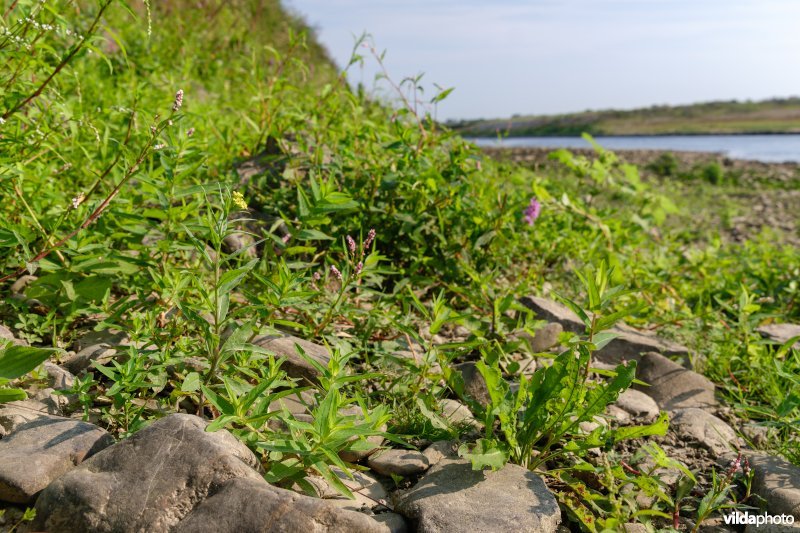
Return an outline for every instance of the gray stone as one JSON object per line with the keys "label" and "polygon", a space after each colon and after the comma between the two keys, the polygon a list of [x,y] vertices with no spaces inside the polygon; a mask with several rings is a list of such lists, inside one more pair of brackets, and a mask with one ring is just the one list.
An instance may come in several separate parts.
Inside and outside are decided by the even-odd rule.
{"label": "gray stone", "polygon": [[257,251],[254,245],[255,241],[251,234],[237,232],[224,236],[222,243],[222,248],[225,253],[230,254],[238,252],[245,257],[251,259],[257,257]]}
{"label": "gray stone", "polygon": [[[339,457],[344,461],[354,463],[364,460],[379,450],[384,441],[383,437],[379,435],[373,435],[365,438],[366,446],[360,449],[352,449],[340,450],[338,453]],[[385,431],[386,427],[385,426],[381,429]]]}
{"label": "gray stone", "polygon": [[[619,324],[609,330],[618,336],[594,355],[604,361],[618,363],[624,360],[639,360],[641,354],[646,352],[655,351],[667,355],[685,357],[688,353],[688,348],[656,336],[649,332],[638,330],[624,324]],[[561,303],[541,297],[522,297],[519,302],[535,312],[537,318],[559,323],[563,326],[564,330],[579,334],[584,334],[586,327],[576,314]]]}
{"label": "gray stone", "polygon": [[487,406],[490,400],[488,389],[485,380],[477,368],[474,362],[466,362],[454,366],[453,369],[461,374],[464,383],[465,393],[470,397],[482,405]]}
{"label": "gray stone", "polygon": [[627,424],[631,422],[631,416],[629,413],[613,404],[606,407],[606,414],[610,416],[620,424]]}
{"label": "gray stone", "polygon": [[174,414],[154,422],[131,437],[100,452],[51,483],[40,495],[36,503],[36,517],[31,529],[63,532],[98,531],[167,531],[176,526],[185,515],[214,488],[233,478],[248,478],[263,483],[259,461],[247,447],[226,431],[206,432],[207,422],[193,415]]}
{"label": "gray stone", "polygon": [[750,451],[746,456],[751,467],[755,471],[752,488],[753,492],[757,494],[766,500],[768,509],[771,514],[784,514],[794,516],[796,523],[800,524],[800,468],[780,458]]}
{"label": "gray stone", "polygon": [[618,336],[594,354],[598,359],[613,363],[632,360],[639,361],[642,355],[647,352],[656,352],[686,360],[688,355],[688,348],[678,344],[659,337],[650,332],[639,330],[624,324],[619,324],[609,330]]}
{"label": "gray stone", "polygon": [[[387,491],[378,479],[367,472],[351,471],[349,476],[336,467],[331,467],[332,471],[340,480],[353,493],[354,499],[349,499],[341,493],[326,480],[320,476],[309,476],[305,478],[315,489],[318,497],[322,498],[341,509],[370,513],[380,510],[387,510],[386,503],[388,496]],[[299,493],[304,493],[299,486],[295,486],[291,489]]]}
{"label": "gray stone", "polygon": [[0,404],[0,426],[6,435],[12,433],[20,426],[48,415],[57,414],[57,406],[39,401],[29,399],[25,400]]}
{"label": "gray stone", "polygon": [[647,527],[643,524],[639,523],[626,523],[624,526],[624,533],[648,533]]}
{"label": "gray stone", "polygon": [[497,471],[474,471],[469,461],[444,459],[428,471],[417,484],[399,500],[396,511],[413,520],[419,533],[444,533],[466,531],[479,533],[505,531],[547,533],[556,531],[561,515],[557,502],[538,475],[517,465],[509,464]]}
{"label": "gray stone", "polygon": [[57,390],[71,389],[74,383],[75,376],[67,370],[51,362],[48,361],[44,363],[44,369],[47,374],[50,387]]}
{"label": "gray stone", "polygon": [[130,338],[126,332],[112,329],[100,331],[90,331],[85,335],[74,341],[72,348],[75,352],[79,352],[91,346],[102,344],[115,347],[120,346],[131,346]]}
{"label": "gray stone", "polygon": [[105,343],[101,343],[87,346],[76,353],[65,358],[62,364],[68,371],[74,374],[78,374],[90,366],[93,361],[97,361],[100,364],[107,364],[117,353],[117,349],[113,346]]}
{"label": "gray stone", "polygon": [[558,344],[559,335],[565,330],[559,322],[550,322],[535,331],[535,335],[529,340],[529,344],[532,351],[536,353],[545,352]]}
{"label": "gray stone", "polygon": [[[800,324],[780,323],[762,325],[755,330],[767,339],[778,344],[784,344],[794,337],[800,336]],[[793,344],[793,348],[800,349],[800,340],[799,340]]]}
{"label": "gray stone", "polygon": [[714,384],[703,376],[685,368],[660,354],[652,352],[643,355],[637,371],[637,378],[649,384],[650,387],[634,386],[654,399],[661,409],[671,411],[675,409],[696,407],[700,408],[715,407],[718,403],[714,395]]}
{"label": "gray stone", "polygon": [[9,436],[0,441],[0,500],[16,503],[30,503],[40,491],[49,485],[52,481],[93,455],[114,442],[112,437],[105,431],[91,424],[70,419],[52,416],[42,416],[18,426]]}
{"label": "gray stone", "polygon": [[11,285],[10,290],[13,297],[18,297],[15,299],[19,299],[19,296],[22,296],[27,286],[38,279],[38,277],[33,275],[22,275]]}
{"label": "gray stone", "polygon": [[16,338],[10,329],[1,324],[0,325],[0,346],[3,346],[2,340],[9,340],[16,345],[27,346],[28,344],[27,342],[21,339]]}
{"label": "gray stone", "polygon": [[390,475],[409,476],[419,474],[428,469],[430,465],[428,458],[422,452],[411,450],[390,449],[375,453],[368,458],[367,464],[369,468],[378,473],[389,476]]}
{"label": "gray stone", "polygon": [[636,418],[648,419],[652,419],[657,417],[659,413],[659,406],[650,396],[640,391],[633,389],[627,389],[620,394],[614,405]]}
{"label": "gray stone", "polygon": [[330,360],[330,355],[327,348],[294,336],[286,335],[263,335],[255,338],[251,343],[266,349],[278,357],[286,357],[285,361],[281,368],[291,377],[304,379],[311,384],[318,384],[319,372],[297,352],[296,345],[300,346],[307,356],[326,368]]}
{"label": "gray stone", "polygon": [[428,459],[430,466],[434,465],[446,458],[453,459],[457,457],[457,444],[453,441],[438,441],[433,443],[424,450],[423,453]]}
{"label": "gray stone", "polygon": [[[271,486],[262,479],[250,478],[234,478],[225,482],[206,499],[189,512],[175,527],[168,529],[176,533],[305,532],[355,533],[387,533],[389,528],[364,514],[339,508],[324,500],[301,495],[291,491]],[[167,531],[167,528],[148,528],[147,531]]]}
{"label": "gray stone", "polygon": [[583,334],[586,328],[581,319],[569,308],[558,302],[545,298],[533,296],[520,297],[520,302],[526,307],[534,311],[536,318],[553,322],[559,323],[565,331],[579,334]]}
{"label": "gray stone", "polygon": [[406,533],[410,531],[410,529],[404,517],[398,513],[390,512],[385,512],[373,516],[374,520],[382,524],[388,528],[389,533]]}
{"label": "gray stone", "polygon": [[456,400],[450,399],[442,399],[440,403],[443,415],[452,426],[470,426],[475,429],[480,429],[483,425],[476,420],[467,406]]}
{"label": "gray stone", "polygon": [[670,423],[671,429],[683,437],[695,440],[710,450],[714,454],[719,456],[738,447],[738,438],[735,431],[726,423],[703,409],[695,408],[687,408],[674,411],[674,415]]}

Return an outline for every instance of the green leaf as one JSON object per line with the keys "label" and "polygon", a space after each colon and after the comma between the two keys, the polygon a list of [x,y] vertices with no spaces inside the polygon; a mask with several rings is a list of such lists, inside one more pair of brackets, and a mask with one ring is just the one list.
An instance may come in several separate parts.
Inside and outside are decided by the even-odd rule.
{"label": "green leaf", "polygon": [[665,435],[669,426],[669,415],[665,412],[661,412],[657,420],[651,424],[642,426],[631,426],[619,427],[614,433],[614,439],[615,443],[623,440],[656,435]]}
{"label": "green leaf", "polygon": [[27,395],[25,391],[21,389],[11,388],[0,388],[0,403],[5,403],[14,401],[18,401],[27,399]]}
{"label": "green leaf", "polygon": [[181,392],[193,392],[197,391],[200,387],[200,374],[197,372],[190,372],[185,378],[181,386]]}
{"label": "green leaf", "polygon": [[21,346],[12,346],[0,351],[0,378],[14,379],[23,376],[51,357],[56,350],[48,348],[41,348]]}
{"label": "green leaf", "polygon": [[219,292],[222,294],[228,294],[237,286],[257,263],[258,263],[259,259],[253,259],[243,267],[225,272],[220,278],[219,283]]}
{"label": "green leaf", "polygon": [[458,451],[458,455],[471,461],[473,470],[481,470],[486,467],[497,470],[503,467],[508,461],[508,455],[499,442],[492,440],[480,438],[471,449],[468,444],[462,445]]}

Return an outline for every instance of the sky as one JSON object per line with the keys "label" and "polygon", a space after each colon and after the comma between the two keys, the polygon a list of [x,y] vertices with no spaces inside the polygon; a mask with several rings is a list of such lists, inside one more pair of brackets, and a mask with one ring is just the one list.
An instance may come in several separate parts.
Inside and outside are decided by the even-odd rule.
{"label": "sky", "polygon": [[[756,100],[800,94],[800,0],[284,0],[284,4],[305,18],[340,67],[347,66],[357,36],[368,32],[378,53],[385,51],[384,66],[394,82],[422,74],[423,95],[416,100],[429,101],[439,88],[455,88],[447,98],[430,108],[440,120],[507,117],[517,114],[553,114],[594,109],[627,109],[664,104],[680,104],[717,100]],[[367,48],[358,48],[365,65],[350,67],[349,81],[373,88],[375,74],[381,70]],[[389,94],[385,81],[377,90]]]}

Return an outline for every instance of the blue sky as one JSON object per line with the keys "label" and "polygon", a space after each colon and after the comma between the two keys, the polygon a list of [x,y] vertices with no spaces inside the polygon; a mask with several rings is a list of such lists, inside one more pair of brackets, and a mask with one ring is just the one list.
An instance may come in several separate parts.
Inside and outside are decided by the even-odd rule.
{"label": "blue sky", "polygon": [[[508,117],[514,114],[548,114],[592,109],[621,108],[715,100],[759,99],[800,94],[800,0],[387,0],[284,0],[284,4],[307,19],[339,65],[345,66],[353,49],[354,37],[368,31],[379,51],[386,50],[385,65],[394,80],[424,73],[425,99],[434,96],[435,84],[456,89],[436,110],[439,119]],[[352,67],[349,80],[372,86],[377,63],[367,57],[364,68]]]}

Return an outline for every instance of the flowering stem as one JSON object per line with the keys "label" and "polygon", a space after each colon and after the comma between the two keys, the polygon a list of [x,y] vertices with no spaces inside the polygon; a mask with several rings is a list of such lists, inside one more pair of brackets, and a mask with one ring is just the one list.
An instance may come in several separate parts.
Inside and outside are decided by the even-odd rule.
{"label": "flowering stem", "polygon": [[55,77],[73,58],[82,48],[87,39],[93,34],[104,12],[111,4],[113,0],[109,0],[102,4],[85,37],[81,39],[56,67],[53,71],[34,92],[15,106],[5,112],[2,116],[4,120],[24,107],[33,100],[38,97]]}
{"label": "flowering stem", "polygon": [[[167,126],[170,121],[164,121],[160,127],[151,133],[151,137],[142,149],[134,162],[126,172],[124,176],[94,211],[78,226],[54,244],[47,246],[27,263],[34,263],[39,261],[55,251],[80,232],[97,220],[108,207],[115,196],[119,193],[121,189],[138,170],[140,165],[150,152],[152,145],[152,140],[158,136]],[[26,265],[7,275],[0,278],[0,283],[21,275],[28,269]],[[115,158],[96,182],[95,187],[99,184],[99,181],[109,174],[121,157],[120,151]],[[130,121],[133,122],[133,113]]]}

